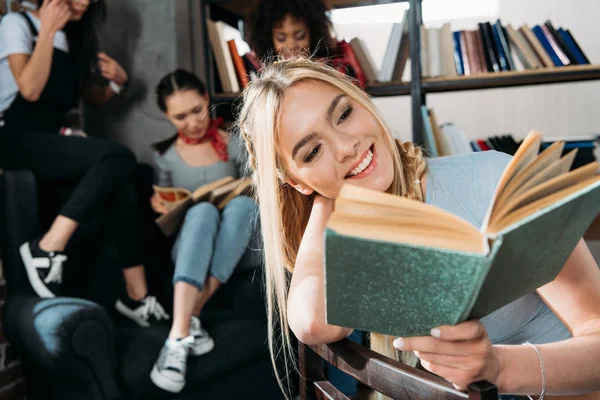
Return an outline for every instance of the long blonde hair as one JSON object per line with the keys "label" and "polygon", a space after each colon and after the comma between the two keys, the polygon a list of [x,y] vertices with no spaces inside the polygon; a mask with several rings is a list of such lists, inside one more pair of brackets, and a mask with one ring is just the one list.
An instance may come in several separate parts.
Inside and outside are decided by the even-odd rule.
{"label": "long blonde hair", "polygon": [[[287,314],[287,296],[290,274],[294,267],[298,251],[310,214],[314,197],[301,194],[285,182],[286,175],[285,164],[278,154],[278,127],[284,94],[287,89],[302,82],[308,81],[324,83],[340,90],[366,109],[375,117],[385,133],[385,141],[389,148],[397,148],[393,151],[394,179],[388,192],[414,199],[423,200],[419,184],[415,181],[425,172],[425,162],[420,149],[411,144],[395,141],[368,95],[356,86],[350,79],[325,64],[302,58],[280,61],[266,67],[258,79],[251,82],[243,92],[243,103],[237,125],[245,141],[249,155],[249,162],[258,198],[264,247],[268,318],[268,339],[273,365],[278,376],[275,358],[279,350],[275,345],[275,331],[280,329],[283,340],[281,352],[287,369],[288,362],[293,360]],[[382,335],[372,335],[371,344],[373,349],[391,357],[398,357],[389,338]]]}

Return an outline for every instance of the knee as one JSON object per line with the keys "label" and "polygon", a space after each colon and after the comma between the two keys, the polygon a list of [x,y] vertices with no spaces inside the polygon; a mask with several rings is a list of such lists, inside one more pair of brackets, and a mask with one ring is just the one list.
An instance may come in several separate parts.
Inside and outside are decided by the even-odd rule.
{"label": "knee", "polygon": [[227,203],[224,209],[224,213],[232,213],[239,217],[240,216],[246,216],[249,218],[255,218],[258,212],[258,208],[256,202],[251,198],[247,196],[238,196]]}
{"label": "knee", "polygon": [[119,170],[125,175],[129,175],[133,172],[137,164],[137,160],[135,156],[131,150],[124,146],[115,142],[107,141],[106,145],[102,153],[101,159],[109,160],[113,163],[117,164],[118,162]]}
{"label": "knee", "polygon": [[193,221],[202,221],[204,224],[213,222],[216,225],[219,219],[219,212],[215,205],[211,203],[207,202],[201,202],[191,207],[186,214],[185,221],[187,223],[193,223]]}

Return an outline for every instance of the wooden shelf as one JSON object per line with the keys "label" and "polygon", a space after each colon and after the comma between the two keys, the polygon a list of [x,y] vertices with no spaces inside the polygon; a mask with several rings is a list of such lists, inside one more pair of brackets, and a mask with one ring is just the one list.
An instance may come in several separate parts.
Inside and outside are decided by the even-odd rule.
{"label": "wooden shelf", "polygon": [[373,97],[403,96],[411,94],[411,89],[410,82],[398,81],[397,82],[381,83],[376,82],[368,84],[366,89],[367,93]]}
{"label": "wooden shelf", "polygon": [[[251,15],[259,1],[260,0],[205,0],[205,4],[216,4],[238,15],[246,17]],[[386,4],[402,2],[407,2],[410,0],[327,0],[326,4],[332,8],[344,8],[364,6]]]}
{"label": "wooden shelf", "polygon": [[[522,86],[595,80],[600,80],[600,65],[578,65],[572,66],[532,70],[517,72],[488,73],[474,76],[463,76],[450,78],[446,77],[436,78],[423,78],[422,86],[425,93],[438,93],[471,90]],[[367,86],[367,92],[374,97],[411,95],[410,82],[399,82],[372,83]]]}
{"label": "wooden shelf", "polygon": [[445,77],[441,78],[428,78],[423,80],[422,86],[425,93],[439,93],[457,91],[522,86],[583,81],[600,79],[600,65],[579,65],[571,66],[513,72],[490,73],[473,76],[464,76],[449,78]]}

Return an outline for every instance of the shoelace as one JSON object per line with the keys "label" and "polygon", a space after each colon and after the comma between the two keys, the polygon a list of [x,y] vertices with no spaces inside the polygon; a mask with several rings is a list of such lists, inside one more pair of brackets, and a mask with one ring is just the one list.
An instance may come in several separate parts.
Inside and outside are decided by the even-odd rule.
{"label": "shoelace", "polygon": [[167,347],[167,351],[165,353],[164,360],[163,364],[167,367],[171,366],[178,368],[182,368],[182,364],[185,364],[186,359],[189,349],[189,347],[193,344],[194,338],[190,336],[177,340],[177,345],[173,346],[173,345]]}
{"label": "shoelace", "polygon": [[48,274],[44,280],[45,283],[50,283],[55,282],[60,284],[62,281],[62,277],[63,263],[67,260],[67,256],[62,254],[58,254],[51,252],[48,257],[50,262],[50,270]]}
{"label": "shoelace", "polygon": [[142,310],[142,315],[146,320],[149,319],[150,315],[154,316],[157,320],[165,319],[169,319],[169,316],[164,310],[160,304],[154,296],[148,296],[141,301],[144,303],[144,307]]}

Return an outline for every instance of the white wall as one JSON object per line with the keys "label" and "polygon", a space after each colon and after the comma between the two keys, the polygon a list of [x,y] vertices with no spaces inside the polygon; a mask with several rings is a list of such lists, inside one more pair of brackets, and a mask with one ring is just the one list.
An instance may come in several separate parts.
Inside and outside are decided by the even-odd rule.
{"label": "white wall", "polygon": [[[582,135],[600,133],[600,81],[588,82],[449,93],[427,95],[427,104],[434,108],[440,122],[452,121],[471,138],[484,137],[495,134],[512,133],[518,138],[523,137],[531,129],[538,129],[547,136]],[[510,23],[514,26],[524,23],[535,25],[550,19],[554,25],[569,28],[593,63],[600,63],[600,47],[596,44],[599,36],[600,2],[595,0],[423,0],[423,14],[426,25],[439,26],[446,21],[451,21],[453,29],[475,29],[477,22],[499,18],[505,23]],[[357,23],[351,16],[332,15],[338,36],[350,38],[358,36],[364,41],[377,66],[381,63],[394,17],[400,14],[404,4],[388,5],[378,23],[363,11],[361,20],[370,22],[366,24]],[[375,98],[377,105],[394,131],[405,140],[410,140],[411,132],[410,99],[406,97]],[[352,20],[350,24],[338,22],[343,18]]]}

